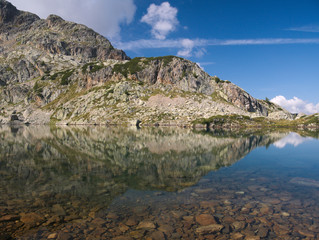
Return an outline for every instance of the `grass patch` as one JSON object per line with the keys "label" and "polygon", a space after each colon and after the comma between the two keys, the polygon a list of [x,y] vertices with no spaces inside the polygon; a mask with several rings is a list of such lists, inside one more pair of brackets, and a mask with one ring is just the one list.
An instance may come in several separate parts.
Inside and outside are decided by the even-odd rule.
{"label": "grass patch", "polygon": [[105,67],[104,66],[103,63],[93,62],[92,63],[88,63],[82,66],[82,73],[84,74],[88,73],[92,73],[96,72],[100,70]]}
{"label": "grass patch", "polygon": [[246,116],[239,115],[233,114],[235,115],[219,115],[213,116],[209,118],[205,118],[199,119],[194,121],[193,124],[209,124],[214,123],[218,124],[218,123],[222,124],[227,122],[231,122],[241,120],[239,121],[246,120],[250,120],[250,117]]}
{"label": "grass patch", "polygon": [[287,120],[283,119],[279,120],[270,119],[266,117],[261,117],[251,118],[247,116],[237,115],[216,115],[218,116],[213,116],[209,118],[203,118],[193,121],[192,124],[202,124],[207,126],[212,125],[220,128],[225,127],[234,126],[240,128],[285,128],[296,129],[300,127],[315,127],[319,128],[319,117],[315,115],[308,116],[302,119],[294,120]]}
{"label": "grass patch", "polygon": [[46,82],[40,81],[36,81],[36,82],[33,87],[33,91],[35,95],[42,98],[43,97],[42,92],[44,87],[48,85]]}
{"label": "grass patch", "polygon": [[143,61],[144,63],[148,64],[153,61],[162,61],[163,63],[163,67],[165,67],[172,61],[173,61],[174,58],[182,60],[185,60],[182,58],[170,55],[167,56],[155,57],[144,58]]}
{"label": "grass patch", "polygon": [[151,57],[147,58],[137,57],[123,64],[115,64],[113,68],[113,72],[116,73],[120,73],[125,77],[127,78],[129,74],[135,74],[141,71],[148,65],[152,62],[155,61],[162,61],[163,65],[163,67],[166,67],[174,58],[183,60],[184,59],[174,56],[164,56],[160,57]]}
{"label": "grass patch", "polygon": [[42,108],[45,110],[52,110],[57,109],[57,107],[67,102],[76,97],[83,95],[83,92],[76,92],[77,88],[77,83],[75,83],[69,87],[66,92],[62,93],[54,100]]}
{"label": "grass patch", "polygon": [[139,58],[135,58],[123,64],[115,64],[113,68],[113,72],[115,73],[119,73],[123,75],[126,79],[128,76],[128,74],[135,74],[142,70],[144,70],[143,69],[140,63],[141,63],[141,58],[137,57]]}
{"label": "grass patch", "polygon": [[6,67],[6,71],[9,72],[14,73],[14,71],[11,67],[7,66],[9,67]]}
{"label": "grass patch", "polygon": [[70,82],[69,77],[73,74],[74,70],[68,70],[62,73],[63,74],[61,78],[60,84],[63,85],[69,85]]}
{"label": "grass patch", "polygon": [[221,81],[219,77],[212,77],[213,79],[217,84]]}

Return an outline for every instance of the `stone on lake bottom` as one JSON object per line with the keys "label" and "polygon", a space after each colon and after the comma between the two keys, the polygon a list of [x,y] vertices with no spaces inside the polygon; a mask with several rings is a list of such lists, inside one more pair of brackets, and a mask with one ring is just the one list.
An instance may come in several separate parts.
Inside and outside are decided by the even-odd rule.
{"label": "stone on lake bottom", "polygon": [[231,224],[234,229],[237,230],[244,229],[246,224],[244,221],[238,221],[234,222]]}
{"label": "stone on lake bottom", "polygon": [[247,240],[260,240],[260,237],[258,236],[248,236],[244,239]]}
{"label": "stone on lake bottom", "polygon": [[290,215],[290,214],[286,212],[282,212],[281,215],[285,217],[289,217]]}
{"label": "stone on lake bottom", "polygon": [[171,235],[169,234],[173,233],[174,229],[172,226],[165,224],[166,225],[162,225],[157,229],[159,230],[166,234],[167,235]]}
{"label": "stone on lake bottom", "polygon": [[37,213],[22,213],[21,216],[21,221],[26,225],[33,226],[40,225],[43,221],[44,223],[45,218],[41,215]]}
{"label": "stone on lake bottom", "polygon": [[128,226],[134,226],[138,224],[138,221],[134,218],[130,217],[132,218],[129,218],[125,224]]}
{"label": "stone on lake bottom", "polygon": [[241,240],[244,239],[244,235],[240,233],[235,233],[233,234],[231,239],[237,240]]}
{"label": "stone on lake bottom", "polygon": [[196,222],[201,225],[203,226],[212,225],[210,224],[215,224],[217,223],[214,217],[214,216],[207,214],[203,214],[196,216]]}
{"label": "stone on lake bottom", "polygon": [[120,223],[119,226],[119,228],[121,232],[125,232],[129,230],[130,228],[124,224],[122,223]]}
{"label": "stone on lake bottom", "polygon": [[65,216],[66,214],[65,210],[63,208],[60,204],[55,204],[54,206],[53,204],[52,211],[53,212],[59,216]]}
{"label": "stone on lake bottom", "polygon": [[13,221],[20,219],[20,216],[16,215],[6,215],[0,218],[0,222]]}
{"label": "stone on lake bottom", "polygon": [[58,235],[57,233],[53,233],[49,235],[48,238],[49,239],[56,239]]}
{"label": "stone on lake bottom", "polygon": [[311,232],[304,230],[300,230],[298,231],[301,235],[311,238],[315,238],[315,234]]}
{"label": "stone on lake bottom", "polygon": [[133,238],[138,239],[144,238],[143,237],[145,233],[145,230],[140,230],[138,231],[134,231],[130,232],[130,234]]}
{"label": "stone on lake bottom", "polygon": [[165,239],[165,234],[164,236],[163,232],[159,231],[156,231],[151,234],[151,239],[156,240],[160,240]]}
{"label": "stone on lake bottom", "polygon": [[64,232],[60,232],[58,235],[58,240],[70,240],[74,238],[72,237],[71,234]]}
{"label": "stone on lake bottom", "polygon": [[220,232],[224,227],[223,225],[217,224],[210,224],[212,225],[202,226],[196,229],[196,233],[200,234],[204,234]]}
{"label": "stone on lake bottom", "polygon": [[141,222],[140,222],[136,229],[155,229],[156,227],[154,223],[149,221],[143,221]]}
{"label": "stone on lake bottom", "polygon": [[259,229],[258,232],[258,236],[260,236],[262,238],[266,238],[268,236],[269,230],[269,229],[263,227]]}

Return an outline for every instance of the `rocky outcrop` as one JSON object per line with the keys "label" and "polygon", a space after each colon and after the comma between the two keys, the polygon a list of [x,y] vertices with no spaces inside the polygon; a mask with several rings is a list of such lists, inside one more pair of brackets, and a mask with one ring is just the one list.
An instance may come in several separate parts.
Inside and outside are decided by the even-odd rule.
{"label": "rocky outcrop", "polygon": [[14,6],[10,3],[4,0],[0,0],[0,32],[3,33],[7,33],[6,35],[8,38],[10,34],[23,30],[21,31],[28,29],[29,27],[34,21],[39,20],[39,17],[34,14],[27,12],[17,10],[15,6]]}
{"label": "rocky outcrop", "polygon": [[31,13],[20,11],[8,2],[4,0],[0,0],[0,73],[0,123],[10,123],[12,114],[16,113],[21,122],[28,123],[92,124],[115,124],[141,121],[141,125],[177,125],[190,126],[194,120],[219,115],[229,115],[234,114],[252,117],[269,117],[277,119],[294,119],[291,114],[277,106],[256,99],[234,84],[209,75],[193,62],[174,56],[129,59],[122,50],[115,49],[108,40],[84,25],[66,21],[55,15],[50,15],[44,20]]}
{"label": "rocky outcrop", "polygon": [[227,101],[234,104],[234,105],[238,107],[246,110],[249,112],[257,112],[264,116],[268,116],[268,111],[266,106],[263,105],[263,104],[243,90],[234,84],[230,83],[224,85],[217,90],[219,90],[218,94]]}
{"label": "rocky outcrop", "polygon": [[[184,59],[172,56],[165,56],[167,57],[147,58],[136,58],[129,62],[121,66],[120,64],[115,67],[114,71],[120,73],[124,76],[126,76],[130,79],[140,81],[152,85],[172,85],[183,91],[202,93],[206,95],[211,95],[215,89],[214,80],[196,64]],[[138,65],[133,71],[131,65]]]}
{"label": "rocky outcrop", "polygon": [[41,76],[45,75],[45,73],[56,72],[64,68],[77,66],[88,61],[113,59],[120,60],[127,60],[129,59],[123,51],[114,48],[108,40],[91,29],[86,26],[66,21],[55,15],[50,15],[45,21],[34,14],[17,10],[12,4],[4,0],[0,0],[0,38],[2,58],[0,60],[1,85],[5,85],[17,82],[23,82]]}
{"label": "rocky outcrop", "polygon": [[0,24],[4,24],[13,21],[13,20],[19,13],[19,12],[14,6],[9,3],[5,1],[0,1]]}

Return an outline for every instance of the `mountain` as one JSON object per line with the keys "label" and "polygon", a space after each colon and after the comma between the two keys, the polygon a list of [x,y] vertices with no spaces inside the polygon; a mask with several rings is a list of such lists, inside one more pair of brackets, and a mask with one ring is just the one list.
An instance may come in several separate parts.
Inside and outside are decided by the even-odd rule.
{"label": "mountain", "polygon": [[182,58],[171,56],[131,59],[121,50],[115,49],[107,39],[86,26],[66,21],[55,15],[51,15],[46,19],[41,19],[34,14],[18,10],[10,3],[4,0],[0,1],[0,123],[61,124],[100,124],[141,123],[147,125],[190,125],[199,119],[205,119],[219,115],[236,115],[252,118],[261,117],[269,119],[293,119],[293,114],[268,101],[257,100],[242,89],[231,82],[221,80],[216,76],[211,76],[202,70],[197,64]]}

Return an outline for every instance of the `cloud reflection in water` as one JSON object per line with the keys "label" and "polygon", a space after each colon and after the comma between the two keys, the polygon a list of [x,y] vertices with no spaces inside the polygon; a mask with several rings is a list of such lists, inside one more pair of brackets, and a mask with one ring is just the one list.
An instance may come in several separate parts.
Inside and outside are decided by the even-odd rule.
{"label": "cloud reflection in water", "polygon": [[285,137],[274,143],[274,146],[281,149],[282,148],[289,144],[294,145],[292,146],[296,147],[304,142],[313,139],[310,137],[303,137],[296,133],[292,132],[293,133],[290,133]]}

